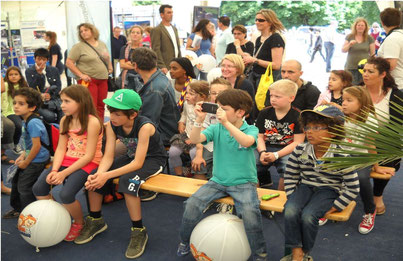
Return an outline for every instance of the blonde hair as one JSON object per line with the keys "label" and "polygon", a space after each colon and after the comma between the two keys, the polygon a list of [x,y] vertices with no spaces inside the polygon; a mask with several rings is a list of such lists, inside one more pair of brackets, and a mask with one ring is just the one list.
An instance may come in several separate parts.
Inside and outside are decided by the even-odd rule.
{"label": "blonde hair", "polygon": [[283,80],[279,80],[270,85],[269,90],[272,91],[274,90],[282,93],[283,94],[291,97],[292,96],[296,96],[298,89],[298,85],[294,82],[290,80],[286,79],[281,79]]}
{"label": "blonde hair", "polygon": [[262,9],[256,13],[264,16],[264,17],[269,24],[270,22],[270,32],[272,32],[272,33],[277,31],[280,32],[285,31],[285,28],[282,23],[278,18],[276,14],[273,10],[269,9]]}
{"label": "blonde hair", "polygon": [[78,31],[78,35],[79,39],[81,42],[85,42],[85,41],[82,37],[80,33],[80,28],[83,27],[87,28],[87,29],[91,30],[93,36],[95,40],[98,40],[99,38],[99,32],[97,28],[92,24],[88,23],[83,23],[77,26]]}
{"label": "blonde hair", "polygon": [[189,85],[190,89],[191,89],[195,92],[201,96],[204,96],[204,100],[205,99],[209,97],[210,89],[209,83],[206,81],[202,81],[194,80],[192,81],[191,81]]}
{"label": "blonde hair", "polygon": [[223,78],[217,78],[213,80],[210,84],[210,88],[214,85],[222,85],[227,87],[227,89],[232,89],[232,87],[231,83],[227,80]]}
{"label": "blonde hair", "polygon": [[138,25],[134,25],[130,27],[128,31],[128,34],[130,34],[133,29],[136,28],[140,29],[141,34],[145,33],[144,32],[144,31],[143,27],[142,27]]}
{"label": "blonde hair", "polygon": [[245,69],[245,66],[243,60],[241,56],[236,54],[226,54],[223,58],[223,60],[227,60],[233,63],[235,67],[237,70],[237,76],[242,75]]}
{"label": "blonde hair", "polygon": [[369,25],[366,19],[362,17],[358,17],[353,24],[351,28],[351,32],[350,35],[355,36],[357,35],[357,32],[356,27],[358,23],[363,22],[364,22],[365,26],[365,29],[363,33],[364,39],[365,42],[366,40],[367,42],[368,38]]}
{"label": "blonde hair", "polygon": [[356,120],[361,122],[365,122],[367,119],[369,114],[371,114],[375,115],[375,108],[372,101],[371,97],[367,89],[361,86],[350,86],[352,87],[343,88],[342,93],[347,93],[353,96],[357,99],[360,104],[360,108],[359,113],[356,114]]}

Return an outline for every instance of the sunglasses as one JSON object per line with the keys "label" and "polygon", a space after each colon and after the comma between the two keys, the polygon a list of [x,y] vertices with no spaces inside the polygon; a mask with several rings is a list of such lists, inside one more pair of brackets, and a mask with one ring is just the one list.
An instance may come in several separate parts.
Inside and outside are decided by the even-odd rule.
{"label": "sunglasses", "polygon": [[255,21],[257,22],[261,22],[259,23],[267,22],[265,21],[267,20],[263,19],[256,18]]}

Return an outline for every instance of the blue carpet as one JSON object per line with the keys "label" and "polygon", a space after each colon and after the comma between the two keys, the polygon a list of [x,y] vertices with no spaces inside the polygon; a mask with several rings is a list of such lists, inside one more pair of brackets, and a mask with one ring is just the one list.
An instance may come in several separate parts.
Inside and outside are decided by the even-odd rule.
{"label": "blue carpet", "polygon": [[[403,250],[401,240],[403,213],[402,207],[403,189],[403,171],[399,171],[387,186],[384,196],[387,210],[385,215],[377,217],[374,230],[369,235],[361,235],[358,231],[358,225],[361,221],[363,213],[361,200],[357,198],[357,206],[350,220],[346,222],[328,223],[320,229],[314,248],[311,254],[316,261],[329,260],[347,260],[351,261],[360,260],[381,260],[385,261],[402,260]],[[108,225],[108,229],[94,238],[91,242],[81,245],[63,241],[58,245],[42,249],[39,253],[35,253],[35,248],[22,239],[16,227],[17,220],[1,220],[1,260],[56,260],[60,261],[69,260],[127,260],[124,255],[130,236],[130,229],[131,223],[123,200],[113,203],[104,205],[103,214]],[[189,261],[194,259],[190,256],[180,258],[176,257],[176,250],[179,240],[179,228],[183,212],[183,204],[184,198],[161,194],[156,199],[142,204],[143,219],[149,235],[149,240],[144,254],[136,260],[143,261],[170,261],[176,260]],[[263,216],[263,224],[270,260],[278,260],[284,255],[284,238],[279,228],[283,229],[283,214],[275,214],[275,220]],[[3,215],[9,208],[9,196],[1,195],[1,211]],[[86,212],[86,207],[83,193],[79,193],[78,197]],[[59,188],[55,187],[54,194],[57,198]],[[3,178],[7,166],[2,166],[2,172]],[[209,210],[206,215],[214,214],[214,210]],[[273,180],[277,182],[277,176],[273,174]]]}

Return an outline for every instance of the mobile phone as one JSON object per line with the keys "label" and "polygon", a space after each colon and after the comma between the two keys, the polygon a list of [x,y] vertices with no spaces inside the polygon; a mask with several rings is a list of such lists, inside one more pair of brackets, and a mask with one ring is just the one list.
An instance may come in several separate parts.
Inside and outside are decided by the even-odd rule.
{"label": "mobile phone", "polygon": [[262,196],[261,199],[266,201],[277,197],[281,194],[277,193],[274,193],[276,194],[272,194],[264,195]]}
{"label": "mobile phone", "polygon": [[218,107],[218,105],[214,103],[205,102],[200,106],[202,107],[202,111],[205,112],[213,114],[216,114]]}

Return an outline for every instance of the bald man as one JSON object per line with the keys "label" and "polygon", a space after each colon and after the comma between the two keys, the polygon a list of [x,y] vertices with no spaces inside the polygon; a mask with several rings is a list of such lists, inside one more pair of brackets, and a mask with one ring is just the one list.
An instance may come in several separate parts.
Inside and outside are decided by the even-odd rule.
{"label": "bald man", "polygon": [[[294,82],[298,85],[298,91],[294,101],[292,102],[292,106],[297,108],[301,111],[307,109],[313,109],[317,103],[320,93],[319,89],[315,86],[309,81],[305,81],[300,77],[303,73],[301,63],[296,60],[288,60],[282,63],[281,72],[282,79],[288,79]],[[265,106],[270,106],[270,91],[268,91],[266,97]]]}

